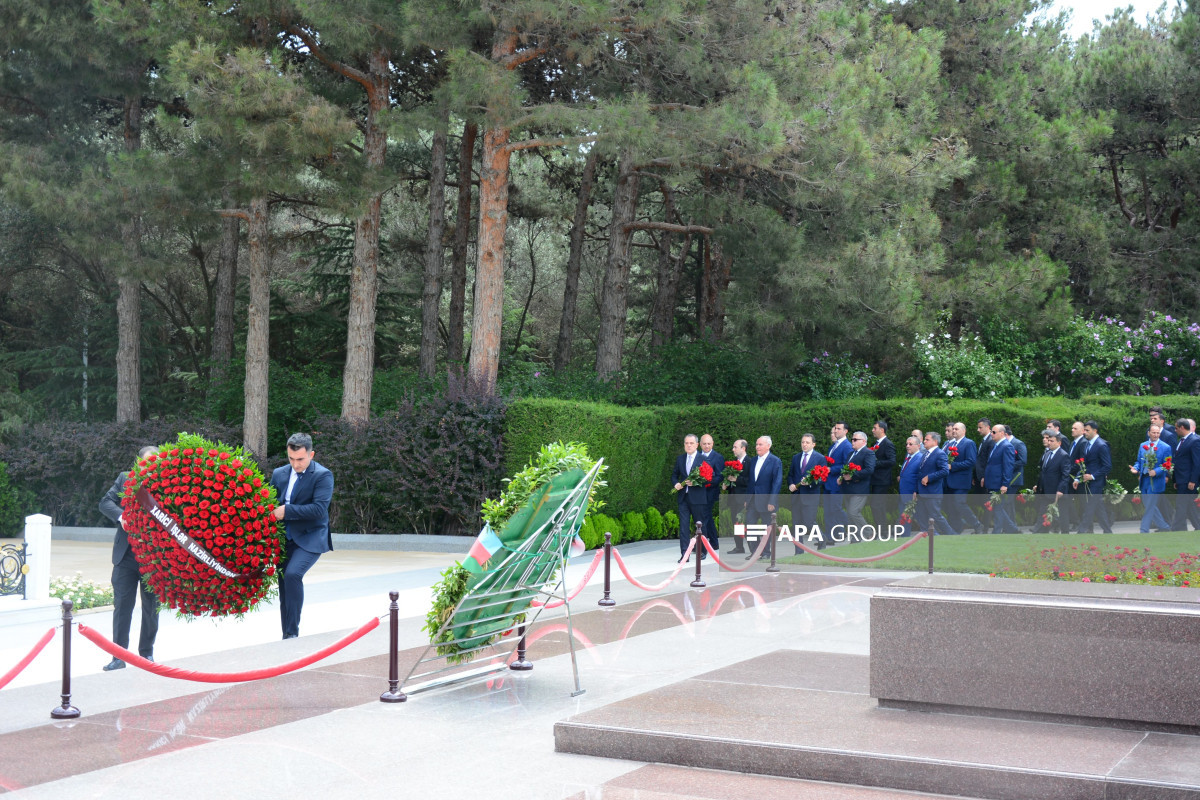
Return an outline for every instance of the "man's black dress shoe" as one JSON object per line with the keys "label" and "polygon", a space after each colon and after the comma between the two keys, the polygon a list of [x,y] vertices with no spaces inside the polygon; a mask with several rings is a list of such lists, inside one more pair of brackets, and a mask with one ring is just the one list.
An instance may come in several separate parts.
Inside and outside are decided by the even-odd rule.
{"label": "man's black dress shoe", "polygon": [[124,668],[126,667],[126,663],[122,660],[118,659],[114,657],[110,662],[103,667],[103,671],[111,671]]}

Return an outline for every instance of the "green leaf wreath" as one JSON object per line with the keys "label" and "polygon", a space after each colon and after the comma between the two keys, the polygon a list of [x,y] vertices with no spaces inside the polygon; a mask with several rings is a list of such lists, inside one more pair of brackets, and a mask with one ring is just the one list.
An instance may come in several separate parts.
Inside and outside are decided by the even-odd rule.
{"label": "green leaf wreath", "polygon": [[[503,548],[489,563],[494,569],[510,551],[516,549],[537,530],[532,525],[538,506],[568,485],[573,486],[596,465],[597,460],[588,456],[586,444],[575,442],[556,442],[544,446],[528,465],[505,482],[506,486],[498,499],[483,501],[481,515],[503,543]],[[459,562],[445,570],[440,581],[433,586],[433,601],[423,629],[438,646],[437,652],[452,664],[468,662],[475,656],[475,648],[495,642],[506,632],[526,619],[525,610],[533,598],[525,592],[515,592],[509,607],[512,616],[475,626],[470,621],[478,613],[460,612],[451,625],[446,625],[467,593],[485,579],[491,570],[486,566],[482,573],[470,572]],[[601,466],[589,491],[587,517],[601,509],[604,502],[596,500],[596,493],[607,485],[603,480],[605,465]],[[466,641],[452,642],[468,636],[475,637]]]}

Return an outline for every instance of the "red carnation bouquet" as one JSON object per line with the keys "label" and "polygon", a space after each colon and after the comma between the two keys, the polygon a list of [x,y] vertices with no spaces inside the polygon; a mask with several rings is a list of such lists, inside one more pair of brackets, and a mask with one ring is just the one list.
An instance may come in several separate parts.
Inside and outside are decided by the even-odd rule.
{"label": "red carnation bouquet", "polygon": [[1075,464],[1077,468],[1077,473],[1072,475],[1072,480],[1083,484],[1087,494],[1090,494],[1089,480],[1085,478],[1086,473],[1085,458],[1080,458],[1075,460]]}
{"label": "red carnation bouquet", "polygon": [[826,481],[830,473],[830,468],[825,465],[816,465],[811,468],[806,475],[802,477],[800,483],[805,486],[820,485]]}
{"label": "red carnation bouquet", "polygon": [[850,477],[861,471],[861,466],[857,464],[848,461],[842,465],[840,472],[841,477],[846,479],[845,483],[849,481]]}
{"label": "red carnation bouquet", "polygon": [[[695,466],[684,481],[682,485],[687,486],[702,486],[707,487],[711,485],[713,480],[714,474],[712,466],[706,461],[701,460],[699,464]],[[672,491],[678,491],[673,488]]]}
{"label": "red carnation bouquet", "polygon": [[951,446],[945,449],[947,454],[949,464],[953,465],[952,464],[959,454],[958,448],[955,446]]}
{"label": "red carnation bouquet", "polygon": [[275,592],[285,541],[282,525],[273,518],[277,494],[253,460],[242,451],[189,434],[180,434],[178,441],[139,461],[126,483],[123,498],[123,525],[144,580],[163,604],[187,615],[241,615]]}
{"label": "red carnation bouquet", "polygon": [[727,491],[733,488],[743,469],[743,465],[741,461],[735,460],[729,460],[724,462],[724,467],[721,488]]}

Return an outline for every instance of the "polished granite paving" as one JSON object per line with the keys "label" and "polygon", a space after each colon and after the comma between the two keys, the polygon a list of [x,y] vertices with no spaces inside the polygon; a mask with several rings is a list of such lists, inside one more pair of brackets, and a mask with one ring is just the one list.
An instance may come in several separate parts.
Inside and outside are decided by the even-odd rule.
{"label": "polished granite paving", "polygon": [[[690,590],[683,575],[661,594],[649,595],[615,583],[619,606],[598,610],[599,587],[589,586],[574,605],[573,624],[585,694],[574,699],[565,620],[561,611],[547,611],[528,635],[532,673],[503,672],[484,680],[414,696],[402,705],[382,705],[376,698],[386,687],[386,635],[378,629],[337,657],[297,673],[257,682],[213,687],[168,680],[132,669],[77,678],[74,699],[85,715],[72,723],[45,723],[47,713],[58,697],[55,684],[29,686],[0,693],[10,714],[0,732],[0,790],[18,797],[160,797],[165,784],[171,797],[394,797],[397,784],[419,795],[560,798],[592,791],[642,764],[553,753],[552,728],[557,720],[786,645],[865,653],[869,596],[895,577],[846,573],[720,574],[705,568],[709,587]],[[228,671],[285,662],[324,646],[341,634],[335,632],[199,655],[171,662],[192,669]],[[486,770],[455,770],[452,785],[447,783],[446,763],[472,763],[479,753],[522,761],[530,771],[526,780],[508,774],[499,780]],[[401,676],[420,653],[420,618],[401,619]],[[664,551],[639,555],[638,577],[651,583],[661,578]],[[78,639],[76,658],[97,659],[97,649]]]}
{"label": "polished granite paving", "polygon": [[1117,798],[1200,798],[1200,737],[987,717],[879,708],[869,693],[869,656],[780,650],[671,684],[573,717],[555,725],[558,751],[814,780],[1007,800],[1113,800]]}

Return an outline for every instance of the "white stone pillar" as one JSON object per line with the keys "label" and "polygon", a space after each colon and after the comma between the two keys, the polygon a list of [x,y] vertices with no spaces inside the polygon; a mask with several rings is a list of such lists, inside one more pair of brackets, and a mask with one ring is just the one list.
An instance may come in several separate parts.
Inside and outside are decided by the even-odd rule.
{"label": "white stone pillar", "polygon": [[35,514],[26,517],[25,533],[26,551],[26,562],[30,570],[26,575],[26,599],[32,601],[46,601],[50,599],[51,526],[52,521],[49,516],[42,514]]}

